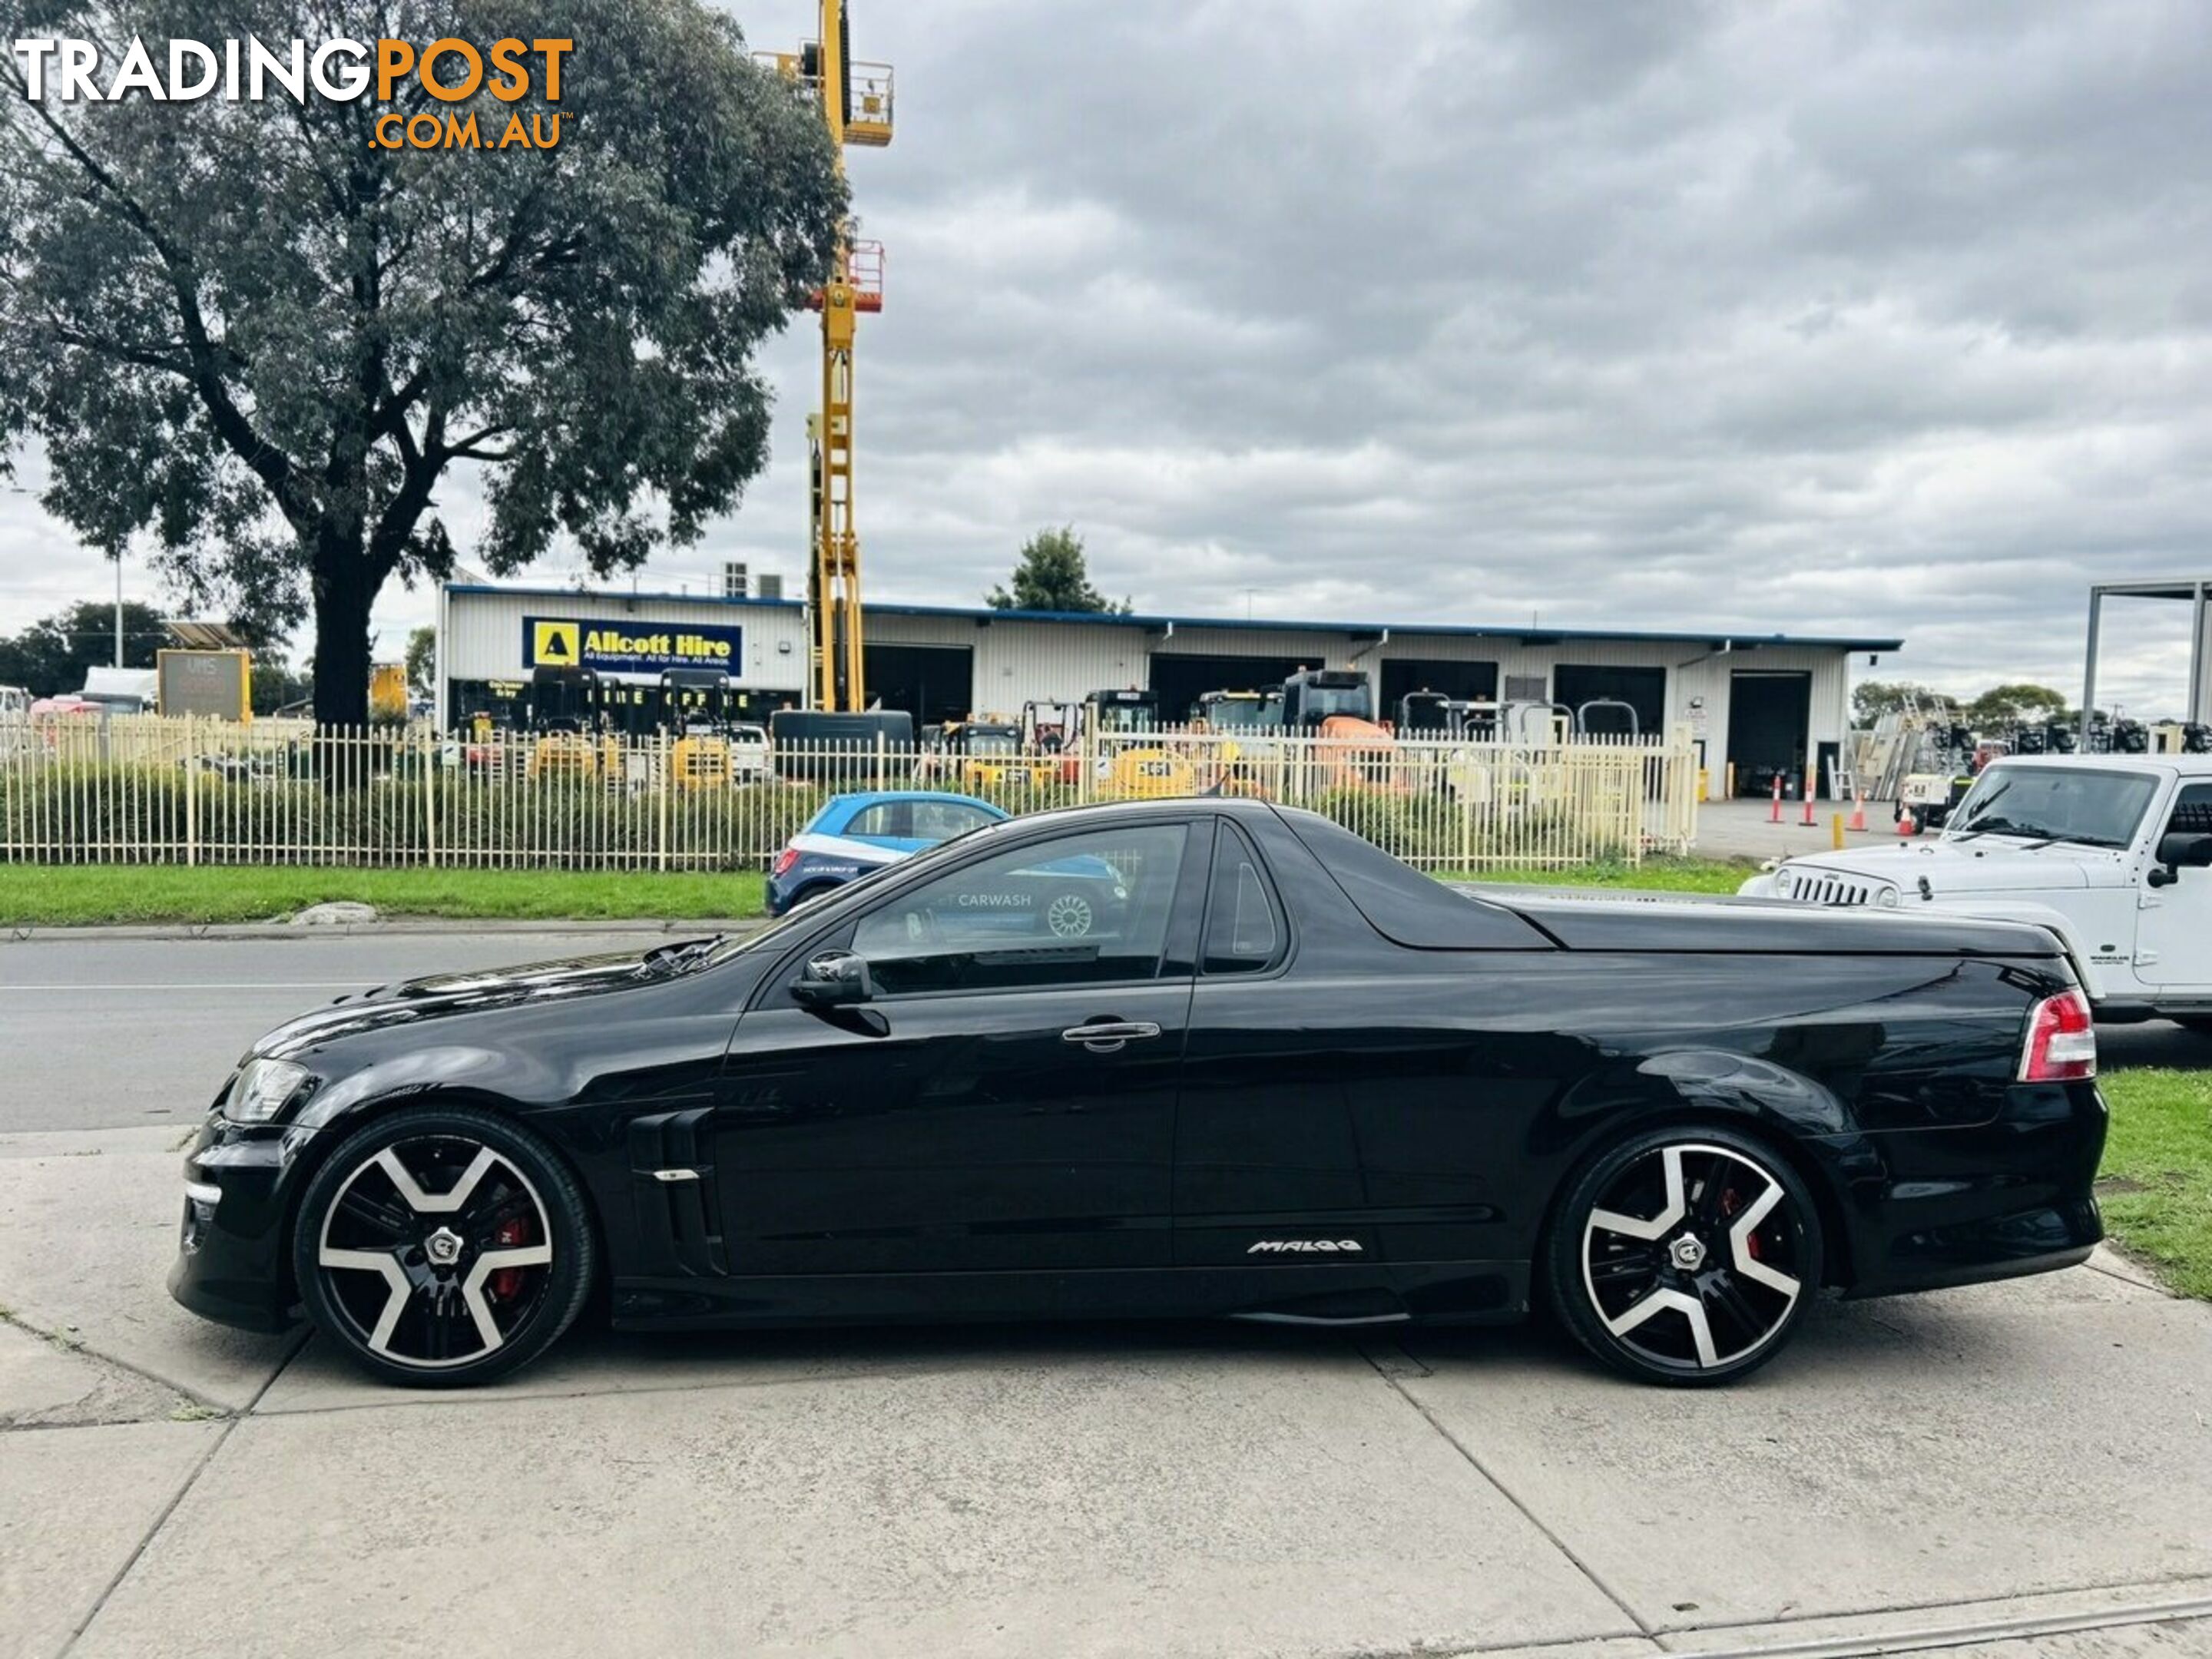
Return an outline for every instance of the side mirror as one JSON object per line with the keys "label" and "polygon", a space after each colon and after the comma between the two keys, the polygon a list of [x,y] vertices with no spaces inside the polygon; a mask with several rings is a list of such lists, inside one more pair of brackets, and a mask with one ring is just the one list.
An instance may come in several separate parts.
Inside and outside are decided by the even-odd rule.
{"label": "side mirror", "polygon": [[2160,869],[2154,871],[2152,884],[2164,886],[2177,879],[2180,868],[2212,868],[2212,836],[2185,831],[2170,831],[2161,837],[2155,850]]}
{"label": "side mirror", "polygon": [[865,1004],[875,996],[872,979],[866,958],[850,951],[833,950],[823,951],[807,961],[791,988],[793,1000],[812,1009]]}

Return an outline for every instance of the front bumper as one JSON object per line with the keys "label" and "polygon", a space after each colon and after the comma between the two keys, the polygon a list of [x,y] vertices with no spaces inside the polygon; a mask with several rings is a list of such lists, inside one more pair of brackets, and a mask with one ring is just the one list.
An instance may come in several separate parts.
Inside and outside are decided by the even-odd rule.
{"label": "front bumper", "polygon": [[299,1319],[289,1255],[289,1219],[297,1190],[306,1176],[304,1152],[313,1135],[301,1130],[230,1125],[217,1115],[210,1118],[185,1156],[178,1255],[166,1281],[173,1298],[192,1312],[218,1322],[258,1331],[283,1330]]}

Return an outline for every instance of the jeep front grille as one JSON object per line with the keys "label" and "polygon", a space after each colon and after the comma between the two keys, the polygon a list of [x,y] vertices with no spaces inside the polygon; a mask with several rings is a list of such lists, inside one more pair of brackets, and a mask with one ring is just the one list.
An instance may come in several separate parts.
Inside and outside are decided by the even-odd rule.
{"label": "jeep front grille", "polygon": [[1863,879],[1833,874],[1796,874],[1786,896],[1797,902],[1832,906],[1863,906],[1873,902],[1876,884]]}

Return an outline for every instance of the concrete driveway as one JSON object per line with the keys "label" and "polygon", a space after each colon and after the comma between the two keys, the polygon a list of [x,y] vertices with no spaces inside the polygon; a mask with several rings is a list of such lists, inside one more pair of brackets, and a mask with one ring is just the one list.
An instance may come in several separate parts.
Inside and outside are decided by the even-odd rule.
{"label": "concrete driveway", "polygon": [[[461,1395],[392,1392],[362,1381],[313,1346],[220,1331],[175,1310],[160,1286],[173,1240],[179,1118],[0,1133],[0,1655],[485,1654],[571,1655],[1408,1656],[1475,1651],[1806,1656],[1936,1649],[1999,1659],[2212,1653],[2212,1310],[2166,1297],[2117,1261],[2016,1285],[1818,1310],[1790,1352],[1748,1384],[1717,1394],[1651,1391],[1611,1380],[1543,1331],[1400,1330],[1380,1336],[1158,1324],[634,1339],[585,1330],[511,1385]],[[0,1078],[0,1125],[21,1123],[28,1078],[81,1099],[140,1102],[153,1070],[113,1027],[64,1066]],[[319,945],[290,964],[297,984],[394,964]],[[149,975],[217,965],[187,944],[144,954]],[[39,1032],[3,991],[0,1033],[12,1058]],[[68,963],[0,946],[0,984]],[[227,982],[195,974],[200,1023]],[[497,950],[427,946],[424,967]]]}

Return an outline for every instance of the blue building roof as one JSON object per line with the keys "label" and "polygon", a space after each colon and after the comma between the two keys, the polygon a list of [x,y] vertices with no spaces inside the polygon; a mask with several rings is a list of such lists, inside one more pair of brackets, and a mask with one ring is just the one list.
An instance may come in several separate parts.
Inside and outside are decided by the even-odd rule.
{"label": "blue building roof", "polygon": [[[1374,640],[1390,635],[1497,638],[1527,644],[1550,644],[1574,641],[1698,644],[1717,650],[1791,647],[1892,653],[1904,647],[1899,638],[1761,634],[1718,630],[1618,629],[1565,626],[1302,620],[1011,610],[869,601],[863,607],[868,615],[964,619],[982,626],[1010,621],[1135,629],[1163,632],[1194,629],[1340,634]],[[556,599],[574,603],[649,601],[789,611],[804,609],[802,602],[793,599],[732,598],[715,595],[448,582],[447,593]]]}

